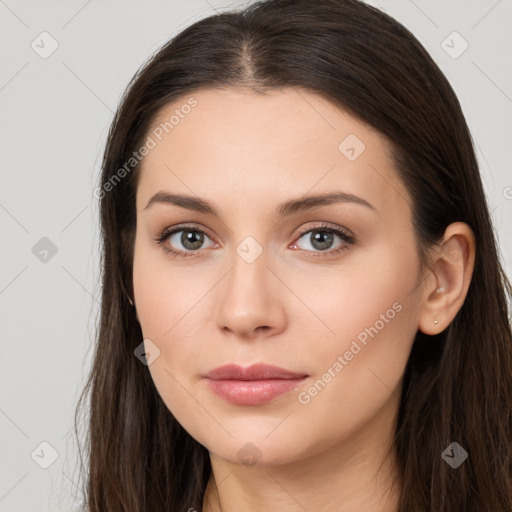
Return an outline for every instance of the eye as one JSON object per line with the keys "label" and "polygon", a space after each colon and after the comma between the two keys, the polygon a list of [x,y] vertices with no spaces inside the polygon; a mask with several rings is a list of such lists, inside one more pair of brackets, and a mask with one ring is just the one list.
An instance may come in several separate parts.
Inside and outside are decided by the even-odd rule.
{"label": "eye", "polygon": [[[304,238],[310,245],[313,249],[298,247],[297,241],[290,247],[294,249],[298,248],[308,253],[312,253],[311,257],[318,257],[332,255],[348,248],[356,243],[356,239],[341,228],[332,226],[328,224],[322,224],[306,231],[302,231],[298,240]],[[155,241],[162,246],[164,251],[169,254],[180,257],[189,257],[198,254],[204,247],[205,240],[210,240],[210,247],[215,245],[208,235],[201,229],[195,226],[176,226],[171,228],[167,228],[156,237]],[[336,237],[341,241],[333,250],[332,247]]]}
{"label": "eye", "polygon": [[[198,253],[203,247],[205,239],[211,240],[204,231],[198,228],[189,226],[180,226],[165,230],[156,238],[156,242],[161,245],[166,253],[170,253],[176,256],[185,257],[192,256]],[[180,243],[184,249],[179,248]],[[175,249],[176,245],[179,249]]]}
{"label": "eye", "polygon": [[[350,235],[340,228],[331,226],[326,224],[302,232],[299,240],[305,238],[306,241],[312,249],[306,247],[305,249],[300,247],[298,248],[315,253],[326,253],[330,255],[349,248],[351,245],[355,244],[355,240],[353,236]],[[336,237],[342,241],[332,249],[332,247]],[[297,248],[297,242],[295,242],[291,248]],[[313,257],[322,256],[322,254],[314,254]]]}

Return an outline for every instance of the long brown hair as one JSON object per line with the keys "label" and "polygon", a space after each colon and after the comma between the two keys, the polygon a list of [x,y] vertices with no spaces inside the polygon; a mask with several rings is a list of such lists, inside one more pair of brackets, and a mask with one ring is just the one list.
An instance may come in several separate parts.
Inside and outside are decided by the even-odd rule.
{"label": "long brown hair", "polygon": [[[424,265],[427,248],[441,241],[446,226],[458,220],[471,226],[476,240],[476,261],[466,300],[450,325],[438,335],[428,336],[418,330],[405,374],[394,443],[403,478],[399,512],[426,511],[447,512],[512,510],[512,338],[508,304],[512,291],[499,260],[494,233],[469,130],[453,89],[430,55],[407,29],[384,13],[357,0],[269,0],[255,3],[242,10],[217,14],[194,23],[164,45],[133,77],[114,117],[105,148],[99,187],[102,245],[102,287],[101,316],[91,372],[78,404],[76,419],[78,433],[79,412],[87,397],[89,414],[84,487],[88,512],[143,512],[200,510],[211,468],[208,451],[182,428],[160,398],[147,368],[133,354],[143,337],[128,295],[133,297],[132,280],[133,249],[136,224],[135,196],[140,165],[126,166],[133,154],[143,144],[154,117],[163,106],[204,88],[246,87],[263,95],[269,88],[296,87],[316,93],[381,132],[389,141],[399,176],[410,195],[418,253]],[[442,451],[452,442],[460,443],[470,457],[455,470],[442,459]]]}

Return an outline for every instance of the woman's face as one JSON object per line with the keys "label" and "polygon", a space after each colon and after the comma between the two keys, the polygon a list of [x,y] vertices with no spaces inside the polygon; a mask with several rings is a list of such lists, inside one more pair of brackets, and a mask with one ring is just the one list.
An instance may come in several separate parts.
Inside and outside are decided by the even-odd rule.
{"label": "woman's face", "polygon": [[[137,225],[133,273],[135,304],[150,360],[148,368],[161,397],[174,416],[192,436],[214,454],[234,463],[272,465],[302,459],[339,446],[349,447],[374,432],[393,421],[399,402],[402,376],[418,325],[418,318],[425,291],[413,233],[409,199],[393,167],[385,140],[377,133],[313,93],[287,88],[264,95],[233,89],[200,91],[163,108],[149,133],[137,193]],[[283,375],[253,375],[254,381],[216,380],[216,393],[206,373],[230,363],[246,367],[261,363],[276,366],[296,374],[297,380],[282,379]],[[325,195],[339,195],[329,200],[308,199]],[[173,202],[171,195],[189,198]]]}

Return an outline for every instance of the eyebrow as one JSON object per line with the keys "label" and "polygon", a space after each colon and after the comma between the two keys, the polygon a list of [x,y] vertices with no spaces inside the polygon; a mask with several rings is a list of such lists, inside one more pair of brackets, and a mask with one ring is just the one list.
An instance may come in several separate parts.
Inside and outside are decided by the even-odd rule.
{"label": "eyebrow", "polygon": [[[376,208],[364,199],[352,194],[339,191],[328,193],[308,196],[297,199],[288,200],[277,207],[275,211],[276,216],[281,218],[317,207],[338,203],[352,203],[364,206],[376,212]],[[218,216],[218,213],[213,206],[206,201],[197,197],[185,195],[169,193],[164,191],[159,191],[151,197],[144,210],[146,210],[154,204],[169,204],[206,214]]]}

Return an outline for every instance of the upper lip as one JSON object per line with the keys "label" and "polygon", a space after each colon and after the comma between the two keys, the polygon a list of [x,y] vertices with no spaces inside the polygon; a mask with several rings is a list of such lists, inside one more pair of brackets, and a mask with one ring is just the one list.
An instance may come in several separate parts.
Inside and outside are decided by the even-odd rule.
{"label": "upper lip", "polygon": [[216,368],[207,373],[205,377],[216,380],[226,379],[241,380],[254,380],[277,379],[294,379],[306,377],[307,374],[290,371],[276,366],[265,364],[255,364],[245,368],[236,364],[231,363]]}

